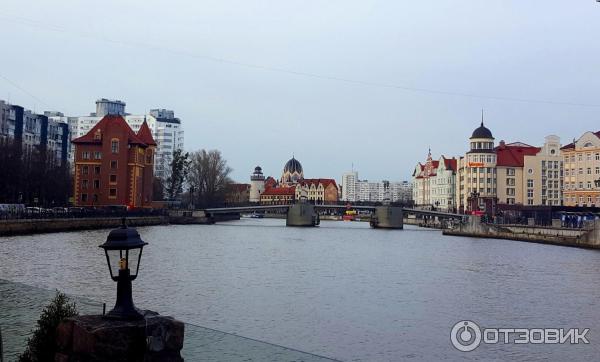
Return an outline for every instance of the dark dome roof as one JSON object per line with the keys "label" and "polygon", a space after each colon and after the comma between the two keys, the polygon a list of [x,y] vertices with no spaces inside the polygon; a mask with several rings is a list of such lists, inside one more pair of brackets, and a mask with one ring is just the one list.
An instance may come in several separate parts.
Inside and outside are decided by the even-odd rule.
{"label": "dark dome roof", "polygon": [[303,173],[303,171],[301,163],[293,157],[285,164],[283,172],[286,173],[286,172],[295,173],[293,172]]}
{"label": "dark dome roof", "polygon": [[473,131],[471,138],[480,138],[478,139],[484,138],[493,139],[493,137],[492,133],[489,129],[484,126],[483,122],[482,122],[480,127],[479,127]]}

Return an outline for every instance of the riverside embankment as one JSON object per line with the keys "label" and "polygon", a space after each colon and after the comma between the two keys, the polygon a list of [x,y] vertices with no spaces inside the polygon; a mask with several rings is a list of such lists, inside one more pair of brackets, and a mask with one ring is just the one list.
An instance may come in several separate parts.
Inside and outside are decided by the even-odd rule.
{"label": "riverside embankment", "polygon": [[[36,219],[12,219],[0,221],[0,236],[23,235],[27,234],[48,233],[67,231],[86,230],[109,228],[117,227],[122,224],[122,217],[96,217],[94,218],[80,218]],[[130,226],[146,226],[166,224],[170,221],[168,216],[145,216],[141,217],[127,217],[127,224]]]}
{"label": "riverside embankment", "polygon": [[474,216],[470,216],[467,222],[461,223],[450,229],[445,229],[442,234],[447,235],[483,238],[503,239],[532,242],[557,245],[587,248],[600,249],[600,220],[590,221],[586,222],[583,228],[579,229],[555,227],[545,227],[530,225],[502,225],[482,223],[480,217]]}

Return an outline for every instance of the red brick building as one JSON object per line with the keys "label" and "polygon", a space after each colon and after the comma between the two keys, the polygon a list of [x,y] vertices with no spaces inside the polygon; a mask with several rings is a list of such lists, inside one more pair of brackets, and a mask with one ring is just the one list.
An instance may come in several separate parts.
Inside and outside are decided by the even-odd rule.
{"label": "red brick building", "polygon": [[74,204],[78,206],[93,206],[124,205],[132,208],[151,207],[153,196],[153,171],[155,143],[148,125],[144,122],[137,134],[130,128],[123,117],[115,115],[107,115],[85,135],[72,141],[75,149]]}

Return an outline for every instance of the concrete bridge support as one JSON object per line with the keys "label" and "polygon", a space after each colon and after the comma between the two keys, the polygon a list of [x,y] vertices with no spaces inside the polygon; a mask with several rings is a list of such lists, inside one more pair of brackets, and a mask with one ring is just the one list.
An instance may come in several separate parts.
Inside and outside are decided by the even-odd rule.
{"label": "concrete bridge support", "polygon": [[376,207],[371,217],[371,221],[370,223],[371,227],[376,228],[403,229],[403,212],[402,208],[398,207],[385,206]]}
{"label": "concrete bridge support", "polygon": [[286,226],[317,226],[320,222],[318,214],[315,211],[314,205],[306,203],[300,203],[291,205],[287,213]]}

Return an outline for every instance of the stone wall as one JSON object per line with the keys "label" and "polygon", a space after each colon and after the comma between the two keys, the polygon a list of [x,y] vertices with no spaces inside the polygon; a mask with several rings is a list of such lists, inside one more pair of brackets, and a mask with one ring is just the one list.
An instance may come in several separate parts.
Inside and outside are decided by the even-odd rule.
{"label": "stone wall", "polygon": [[161,316],[154,312],[148,311],[143,311],[144,319],[136,321],[126,321],[108,320],[98,315],[90,315],[74,317],[62,322],[57,329],[57,352],[54,359],[57,362],[95,361],[143,361],[152,362],[156,361],[175,362],[183,361],[180,352],[183,347],[184,335],[184,324],[170,317]]}
{"label": "stone wall", "polygon": [[[0,221],[0,236],[2,236],[56,232],[108,228],[115,228],[121,225],[123,219],[118,217],[111,218],[84,218],[62,219],[35,219],[13,220],[4,220]],[[168,223],[168,217],[162,216],[153,216],[149,217],[127,217],[127,226],[144,226],[164,224]]]}
{"label": "stone wall", "polygon": [[574,229],[555,227],[546,227],[519,225],[499,225],[482,223],[480,217],[471,215],[466,223],[459,224],[453,229],[444,230],[444,235],[450,235],[489,238],[515,240],[543,243],[567,246],[572,246],[588,248],[600,248],[600,220],[589,224],[585,229]]}

